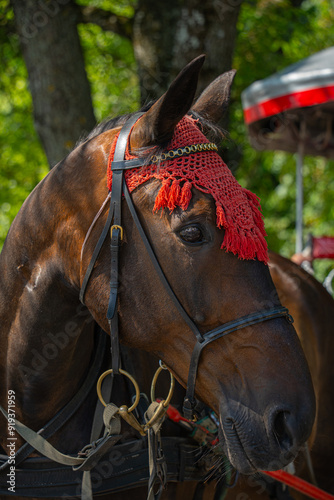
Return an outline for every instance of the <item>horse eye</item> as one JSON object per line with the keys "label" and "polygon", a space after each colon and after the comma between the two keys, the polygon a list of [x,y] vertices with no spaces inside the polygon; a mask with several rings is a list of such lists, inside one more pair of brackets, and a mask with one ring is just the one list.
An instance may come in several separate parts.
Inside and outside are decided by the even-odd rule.
{"label": "horse eye", "polygon": [[184,242],[193,244],[202,242],[204,238],[203,239],[203,234],[200,228],[196,225],[191,225],[193,226],[188,226],[179,231],[179,235],[180,237]]}

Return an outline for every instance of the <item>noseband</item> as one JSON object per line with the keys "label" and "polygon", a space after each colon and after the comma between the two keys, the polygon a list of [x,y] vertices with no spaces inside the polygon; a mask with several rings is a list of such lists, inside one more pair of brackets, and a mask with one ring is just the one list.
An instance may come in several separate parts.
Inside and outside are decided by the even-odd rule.
{"label": "noseband", "polygon": [[[158,275],[168,294],[184,321],[193,332],[197,340],[191,357],[185,398],[183,408],[185,418],[189,419],[193,418],[194,410],[196,405],[195,394],[195,387],[198,365],[201,353],[204,347],[210,343],[228,334],[243,328],[276,318],[285,317],[291,324],[293,321],[286,308],[281,306],[253,313],[222,325],[208,332],[202,333],[183,307],[170,285],[163,271],[141,224],[124,178],[124,170],[140,167],[144,165],[144,160],[140,159],[125,160],[125,154],[130,132],[134,124],[143,113],[136,113],[130,117],[121,130],[117,142],[111,169],[113,173],[109,214],[105,225],[94,251],[85,275],[80,292],[80,300],[84,304],[84,295],[95,263],[98,257],[103,244],[110,230],[111,238],[111,267],[110,294],[107,315],[110,328],[112,360],[112,368],[114,373],[119,373],[120,365],[117,305],[119,253],[120,243],[123,237],[121,210],[122,193],[123,193],[131,214],[147,251]],[[189,154],[189,151],[177,150],[179,155]]]}

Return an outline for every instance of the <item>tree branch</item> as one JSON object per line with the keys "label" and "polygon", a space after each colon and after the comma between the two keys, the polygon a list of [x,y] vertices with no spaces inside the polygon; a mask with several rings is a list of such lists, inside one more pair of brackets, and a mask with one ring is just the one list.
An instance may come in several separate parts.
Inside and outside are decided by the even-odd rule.
{"label": "tree branch", "polygon": [[100,8],[90,7],[79,7],[79,23],[92,23],[100,26],[103,30],[107,31],[111,31],[117,34],[130,40],[132,40],[133,30],[133,19],[122,16],[117,15],[109,11]]}

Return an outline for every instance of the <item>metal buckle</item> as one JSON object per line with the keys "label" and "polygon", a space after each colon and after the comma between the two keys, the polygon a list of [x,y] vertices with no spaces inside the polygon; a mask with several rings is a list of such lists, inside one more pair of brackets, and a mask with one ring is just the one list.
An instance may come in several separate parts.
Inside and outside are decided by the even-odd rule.
{"label": "metal buckle", "polygon": [[123,230],[122,226],[118,225],[112,225],[110,230],[111,238],[113,237],[113,233],[112,235],[114,229],[119,229],[120,231],[120,239],[123,240]]}

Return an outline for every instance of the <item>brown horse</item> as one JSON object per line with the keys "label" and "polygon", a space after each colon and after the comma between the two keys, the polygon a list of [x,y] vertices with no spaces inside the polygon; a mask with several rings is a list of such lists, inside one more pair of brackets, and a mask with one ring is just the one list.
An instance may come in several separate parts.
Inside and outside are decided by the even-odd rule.
{"label": "brown horse", "polygon": [[[320,487],[334,495],[333,465],[334,461],[334,435],[333,431],[334,413],[333,396],[332,391],[334,380],[334,368],[332,358],[334,346],[333,326],[334,308],[334,300],[319,282],[298,266],[278,255],[272,253],[270,269],[272,277],[279,294],[281,302],[288,306],[295,320],[295,326],[303,347],[310,368],[317,399],[317,411],[315,423],[309,442],[315,478]],[[299,473],[307,479],[311,480],[310,473],[305,464]]]}
{"label": "brown horse", "polygon": [[[104,243],[91,274],[85,294],[85,307],[79,302],[79,291],[92,254],[107,217],[104,207],[93,225],[91,224],[107,196],[107,165],[110,147],[126,119],[121,118],[98,129],[48,174],[27,199],[9,231],[0,259],[1,388],[0,403],[5,410],[15,407],[15,418],[37,432],[78,392],[93,360],[95,323],[108,332],[109,326],[106,316],[109,302],[111,262],[108,243]],[[293,460],[309,436],[314,422],[315,402],[310,373],[298,338],[292,325],[282,315],[217,339],[202,351],[197,373],[196,397],[219,415],[221,446],[233,467],[244,474],[252,474],[260,470],[281,468]],[[132,191],[132,198],[145,232],[175,294],[202,336],[226,323],[281,306],[267,265],[256,258],[243,259],[221,248],[225,231],[217,227],[215,202],[210,195],[194,189],[187,209],[162,210],[161,217],[152,211],[161,185],[158,179],[150,179]],[[124,199],[122,203],[124,236],[120,251],[120,284],[118,305],[120,340],[128,349],[126,355],[143,392],[149,393],[149,381],[154,371],[152,355],[164,362],[184,388],[187,384],[188,372],[196,339],[192,330],[175,308],[153,266]],[[163,150],[173,137],[175,128],[192,106],[199,71],[204,59],[200,56],[186,67],[163,96],[134,124],[129,141],[129,151],[144,151],[155,146]],[[94,388],[67,422],[55,431],[49,441],[63,453],[75,455],[90,439],[96,396]],[[193,105],[192,112],[209,120],[217,121],[227,108],[232,77],[230,73],[216,79]],[[113,402],[121,404],[130,397],[126,380],[116,375],[112,397]],[[10,422],[1,417],[1,451],[10,455],[13,438]],[[170,485],[165,498],[185,495],[183,488]],[[122,430],[124,442],[130,435],[139,438],[139,434],[124,423]],[[25,442],[15,433],[15,449]],[[62,494],[54,497],[68,496],[65,485]],[[17,490],[20,485],[17,471]]]}

